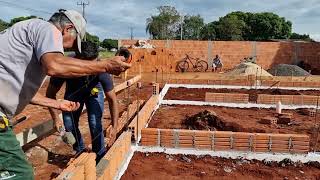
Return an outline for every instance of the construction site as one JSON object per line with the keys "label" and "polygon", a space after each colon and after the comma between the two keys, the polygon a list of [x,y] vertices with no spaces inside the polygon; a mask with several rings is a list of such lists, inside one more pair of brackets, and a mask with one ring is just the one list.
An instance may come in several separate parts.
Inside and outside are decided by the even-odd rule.
{"label": "construction site", "polygon": [[[103,125],[105,129],[105,141],[108,146],[106,155],[96,164],[96,155],[91,150],[91,140],[85,109],[80,118],[80,128],[88,151],[74,155],[72,147],[65,144],[58,133],[54,129],[53,121],[47,108],[34,105],[30,105],[20,114],[15,117],[15,121],[27,119],[15,125],[14,130],[21,145],[34,169],[36,179],[79,180],[103,180],[120,179],[124,180],[145,179],[237,179],[320,179],[320,150],[319,123],[320,78],[318,74],[320,70],[320,42],[302,42],[210,41],[148,40],[141,46],[134,40],[119,40],[118,46],[128,48],[132,55],[132,67],[120,76],[114,76],[114,85],[120,109],[116,141],[110,145],[111,116],[106,101],[103,117]],[[223,67],[217,71],[212,70],[212,61],[217,54],[221,57]],[[45,94],[49,81],[49,76],[38,92]],[[58,94],[58,98],[63,98],[64,88]],[[308,68],[298,67],[302,61]],[[185,57],[189,57],[188,64]],[[201,60],[206,63],[197,63]]]}

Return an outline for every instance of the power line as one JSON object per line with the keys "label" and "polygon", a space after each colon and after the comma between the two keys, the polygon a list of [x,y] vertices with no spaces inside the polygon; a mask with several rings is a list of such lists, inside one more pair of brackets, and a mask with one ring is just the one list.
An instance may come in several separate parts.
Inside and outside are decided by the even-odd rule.
{"label": "power line", "polygon": [[0,1],[0,3],[4,4],[9,7],[13,7],[22,9],[30,11],[35,12],[46,14],[53,14],[51,13],[43,10],[39,10],[31,8],[25,7],[21,5],[19,5],[14,3],[1,0]]}
{"label": "power line", "polygon": [[77,2],[78,7],[79,6],[82,6],[82,14],[85,19],[85,7],[90,4],[89,3],[88,1],[86,2],[80,1],[82,2]]}

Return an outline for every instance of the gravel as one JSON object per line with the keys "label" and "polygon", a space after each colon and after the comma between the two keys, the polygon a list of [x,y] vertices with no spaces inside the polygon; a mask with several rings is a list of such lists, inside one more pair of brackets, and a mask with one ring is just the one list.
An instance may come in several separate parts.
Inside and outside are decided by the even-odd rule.
{"label": "gravel", "polygon": [[309,76],[310,74],[306,71],[298,66],[294,65],[284,64],[279,64],[268,70],[269,73],[275,76]]}

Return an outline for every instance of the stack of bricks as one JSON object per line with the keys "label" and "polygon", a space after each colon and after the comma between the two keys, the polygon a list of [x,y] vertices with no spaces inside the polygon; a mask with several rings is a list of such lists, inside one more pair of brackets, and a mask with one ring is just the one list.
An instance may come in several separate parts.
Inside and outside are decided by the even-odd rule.
{"label": "stack of bricks", "polygon": [[232,93],[211,93],[207,92],[205,95],[205,101],[208,102],[216,102],[233,103],[248,103],[249,101],[249,96],[248,94]]}
{"label": "stack of bricks", "polygon": [[131,86],[137,82],[141,79],[141,75],[138,75],[134,77],[133,78],[126,81],[116,86],[115,85],[115,89],[114,87],[116,93],[120,91],[129,87],[130,86]]}
{"label": "stack of bricks", "polygon": [[170,148],[186,148],[219,151],[242,151],[263,152],[296,153],[308,153],[309,149],[309,136],[305,135],[291,134],[278,134],[256,133],[235,132],[223,131],[208,131],[186,130],[162,129],[146,128],[142,130],[141,146],[158,146]]}
{"label": "stack of bricks", "polygon": [[79,157],[71,161],[70,160],[68,167],[55,179],[58,180],[66,180],[64,179],[73,180],[95,180],[96,178],[96,160],[95,162],[96,154],[94,153],[82,153]]}
{"label": "stack of bricks", "polygon": [[257,103],[260,104],[275,104],[280,101],[282,104],[287,105],[317,105],[319,97],[318,96],[304,95],[273,95],[263,94],[259,94],[258,96]]}

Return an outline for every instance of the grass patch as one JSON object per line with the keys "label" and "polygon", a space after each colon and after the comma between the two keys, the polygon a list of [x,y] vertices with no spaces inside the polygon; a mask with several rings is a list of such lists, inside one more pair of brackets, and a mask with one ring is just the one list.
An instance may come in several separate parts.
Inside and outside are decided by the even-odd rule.
{"label": "grass patch", "polygon": [[103,51],[99,52],[99,57],[102,58],[109,58],[115,56],[115,52],[106,51]]}

